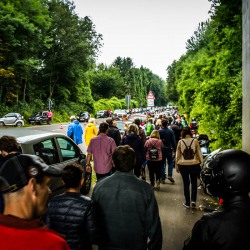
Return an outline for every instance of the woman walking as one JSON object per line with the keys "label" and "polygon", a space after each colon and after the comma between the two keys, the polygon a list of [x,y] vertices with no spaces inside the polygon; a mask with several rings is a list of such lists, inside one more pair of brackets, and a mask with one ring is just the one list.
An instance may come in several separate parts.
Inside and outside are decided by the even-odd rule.
{"label": "woman walking", "polygon": [[[181,134],[181,139],[178,143],[176,153],[176,171],[181,174],[183,181],[185,201],[183,204],[183,207],[190,208],[190,203],[194,207],[196,206],[197,190],[197,181],[201,170],[200,165],[203,161],[203,159],[198,140],[196,138],[192,138],[192,134],[189,127],[185,127]],[[191,182],[191,198],[190,195],[190,180]]]}
{"label": "woman walking", "polygon": [[140,177],[141,173],[142,164],[144,163],[146,159],[145,154],[142,138],[139,135],[139,130],[137,125],[135,124],[130,124],[128,128],[127,134],[124,136],[122,140],[121,145],[128,145],[133,148],[136,154],[136,162],[134,168],[134,174],[138,177]]}
{"label": "woman walking", "polygon": [[155,190],[159,190],[160,188],[161,171],[163,162],[162,159],[162,153],[163,143],[161,139],[160,140],[160,135],[158,130],[153,130],[150,135],[150,138],[146,141],[144,146],[146,153],[147,166],[148,166],[150,182],[153,187],[154,187],[156,180],[156,185]]}
{"label": "woman walking", "polygon": [[95,120],[94,118],[90,118],[89,121],[88,125],[86,126],[85,131],[84,137],[86,146],[88,146],[90,142],[90,140],[94,137],[98,135],[98,131],[96,126],[95,124]]}

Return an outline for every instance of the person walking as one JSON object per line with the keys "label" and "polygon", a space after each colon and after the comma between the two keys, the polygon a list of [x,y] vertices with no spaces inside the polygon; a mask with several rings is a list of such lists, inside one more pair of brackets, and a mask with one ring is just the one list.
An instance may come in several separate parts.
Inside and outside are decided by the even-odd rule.
{"label": "person walking", "polygon": [[71,138],[73,141],[74,139],[74,135],[73,131],[74,127],[74,122],[76,119],[74,115],[70,116],[70,122],[71,122],[68,127],[67,132],[67,136]]}
{"label": "person walking", "polygon": [[47,114],[49,124],[51,124],[53,116],[53,114],[51,110],[49,110]]}
{"label": "person walking", "polygon": [[90,140],[94,137],[98,135],[98,132],[97,128],[95,124],[95,118],[90,118],[89,121],[88,125],[86,126],[84,135],[85,145],[88,146],[90,142]]}
{"label": "person walking", "polygon": [[136,162],[134,166],[134,174],[138,177],[140,177],[141,173],[141,170],[142,166],[146,159],[144,148],[144,145],[142,139],[139,135],[139,130],[136,124],[130,124],[128,130],[127,135],[124,136],[122,140],[121,145],[128,145],[132,148],[133,148],[136,154]]}
{"label": "person walking", "polygon": [[158,130],[153,130],[151,133],[150,138],[146,141],[144,146],[146,153],[147,166],[148,166],[150,182],[153,187],[155,186],[155,181],[156,183],[155,191],[160,189],[161,172],[162,168],[162,149],[164,145],[163,144],[161,138],[160,140],[160,135]]}
{"label": "person walking", "polygon": [[112,159],[112,155],[116,147],[116,146],[115,142],[113,138],[107,136],[108,132],[108,127],[109,129],[108,123],[104,122],[102,122],[99,126],[99,135],[95,137],[93,137],[90,141],[90,143],[87,149],[87,158],[86,163],[87,171],[89,171],[90,166],[91,168],[90,161],[93,155],[94,167],[94,169],[96,173],[97,180],[110,175],[112,174],[112,166],[113,168]]}
{"label": "person walking", "polygon": [[82,142],[83,144],[83,138],[82,140],[83,133],[83,129],[78,120],[74,120],[73,131],[72,130],[74,140],[77,145],[81,144]]}
{"label": "person walking", "polygon": [[100,227],[100,236],[99,249],[141,249],[162,250],[162,231],[158,205],[152,188],[148,183],[137,178],[132,172],[135,164],[136,154],[134,150],[127,145],[116,147],[112,157],[115,167],[117,171],[112,175],[97,182],[93,190],[92,197],[93,201],[96,202],[97,210],[97,217]]}
{"label": "person walking", "polygon": [[[203,157],[201,152],[199,143],[196,138],[192,138],[192,134],[190,129],[191,128],[187,127],[183,129],[181,136],[183,138],[178,142],[176,154],[176,171],[182,175],[183,182],[185,201],[183,204],[183,207],[190,208],[190,203],[194,207],[196,206],[197,190],[197,182],[200,172],[201,168],[200,166],[203,161]],[[190,180],[191,182],[191,198],[190,195]]]}
{"label": "person walking", "polygon": [[84,171],[81,165],[74,163],[66,166],[63,170],[62,180],[65,186],[66,190],[65,192],[54,197],[50,201],[48,205],[48,210],[45,221],[48,227],[65,236],[68,244],[71,250],[76,250],[81,249],[92,250],[92,244],[96,243],[98,234],[97,230],[96,219],[95,207],[93,201],[89,197],[85,196],[80,193],[80,189],[84,181]]}
{"label": "person walking", "polygon": [[144,128],[141,126],[141,121],[140,119],[136,117],[135,119],[134,117],[134,122],[138,127],[139,131],[139,135],[142,139],[143,145],[145,144],[146,140],[146,136]]}
{"label": "person walking", "polygon": [[249,196],[250,188],[250,170],[249,166],[250,160],[250,155],[242,150],[238,150],[228,149],[229,150],[224,150],[214,155],[206,168],[202,170],[201,177],[205,193],[211,196],[223,199],[222,208],[218,211],[204,214],[194,225],[191,236],[184,243],[183,250],[194,250],[199,249],[208,250],[212,249],[229,250],[237,249],[246,250],[250,249],[249,230],[250,232],[250,200]]}
{"label": "person walking", "polygon": [[13,157],[4,163],[4,164],[0,170],[0,191],[3,193],[5,206],[3,214],[0,214],[0,233],[1,237],[0,244],[0,249],[13,250],[11,249],[40,250],[49,250],[53,249],[62,250],[68,250],[70,249],[66,241],[56,232],[47,228],[45,224],[41,222],[38,218],[44,215],[47,210],[47,203],[51,192],[49,186],[52,176],[61,176],[62,172],[60,168],[56,168],[45,164],[41,158],[35,155],[28,155],[22,154]]}
{"label": "person walking", "polygon": [[174,133],[171,129],[168,128],[168,121],[165,119],[163,119],[162,122],[162,128],[163,129],[159,130],[160,137],[162,141],[164,146],[162,152],[163,150],[163,162],[161,174],[161,182],[164,183],[165,183],[166,175],[166,159],[168,163],[168,180],[173,183],[175,182],[173,178],[174,157],[175,155],[176,143]]}
{"label": "person walking", "polygon": [[109,126],[108,133],[107,135],[115,140],[116,146],[119,146],[121,142],[121,137],[119,129],[115,126],[114,127],[113,120],[110,116],[110,118],[107,118],[106,121],[107,122]]}

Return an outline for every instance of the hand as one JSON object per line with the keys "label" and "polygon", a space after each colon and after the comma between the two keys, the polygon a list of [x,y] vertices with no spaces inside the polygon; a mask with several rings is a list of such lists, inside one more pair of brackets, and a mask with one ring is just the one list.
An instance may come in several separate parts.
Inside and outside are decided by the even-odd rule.
{"label": "hand", "polygon": [[87,165],[86,166],[86,172],[91,173],[91,169],[92,171],[91,166],[90,164],[89,164]]}

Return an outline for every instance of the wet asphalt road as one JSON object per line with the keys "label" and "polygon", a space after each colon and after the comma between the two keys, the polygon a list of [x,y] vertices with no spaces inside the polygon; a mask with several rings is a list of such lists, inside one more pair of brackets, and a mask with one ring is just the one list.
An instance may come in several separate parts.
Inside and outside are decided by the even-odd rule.
{"label": "wet asphalt road", "polygon": [[[156,198],[158,202],[160,216],[162,225],[163,237],[163,250],[178,250],[182,249],[184,240],[190,235],[192,229],[195,222],[202,216],[204,212],[199,209],[199,205],[205,207],[208,209],[212,209],[217,208],[217,203],[212,200],[209,196],[205,195],[202,190],[198,190],[197,199],[197,209],[188,209],[182,206],[183,201],[184,203],[183,185],[181,175],[174,170],[173,171],[173,177],[175,181],[174,185],[167,180],[166,184],[161,184],[160,190],[155,192]],[[38,129],[51,131],[58,132],[65,134],[67,133],[67,129],[69,122],[64,124],[58,124],[29,127],[23,129]],[[79,145],[83,152],[86,152],[86,147],[84,143]],[[82,124],[83,128],[87,125],[86,124]],[[146,181],[149,181],[148,175]],[[97,249],[97,246],[92,249]]]}

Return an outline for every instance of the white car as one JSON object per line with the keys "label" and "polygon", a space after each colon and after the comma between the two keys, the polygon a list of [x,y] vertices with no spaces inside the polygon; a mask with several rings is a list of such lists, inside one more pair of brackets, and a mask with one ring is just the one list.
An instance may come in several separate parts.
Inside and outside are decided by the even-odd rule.
{"label": "white car", "polygon": [[15,126],[19,127],[24,125],[24,123],[23,116],[22,116],[18,113],[9,113],[5,115],[1,118],[0,119],[0,127],[5,126]]}

